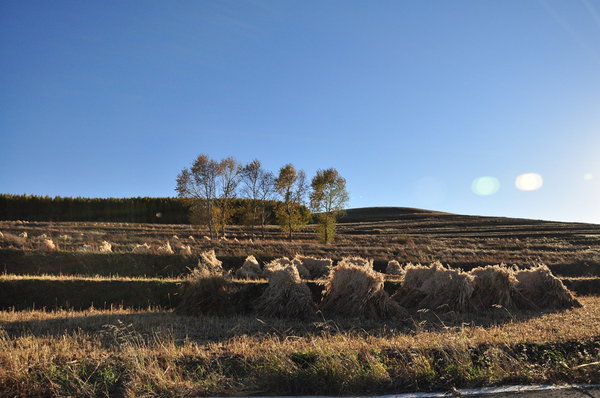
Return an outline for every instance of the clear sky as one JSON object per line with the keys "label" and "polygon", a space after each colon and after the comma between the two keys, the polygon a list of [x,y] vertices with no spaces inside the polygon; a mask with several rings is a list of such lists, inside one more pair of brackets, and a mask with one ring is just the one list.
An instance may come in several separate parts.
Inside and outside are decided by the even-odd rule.
{"label": "clear sky", "polygon": [[336,167],[347,180],[353,206],[409,206],[467,214],[495,215],[600,223],[600,0],[504,0],[290,1],[286,0],[180,1],[56,1],[0,0],[0,193],[96,197],[175,196],[175,175],[202,152],[218,159],[230,155],[245,163],[257,157],[273,172],[289,161],[312,176],[318,168]]}

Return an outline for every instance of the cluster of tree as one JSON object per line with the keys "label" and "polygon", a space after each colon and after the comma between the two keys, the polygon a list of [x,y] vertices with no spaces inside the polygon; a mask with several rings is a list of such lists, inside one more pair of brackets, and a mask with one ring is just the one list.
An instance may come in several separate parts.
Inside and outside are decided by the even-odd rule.
{"label": "cluster of tree", "polygon": [[[256,227],[260,226],[263,237],[264,229],[273,209],[276,220],[291,241],[294,232],[300,230],[310,222],[312,215],[306,206],[307,200],[318,221],[318,230],[322,241],[329,243],[334,239],[336,221],[343,211],[349,199],[346,187],[346,182],[335,169],[319,170],[311,182],[310,190],[303,170],[298,170],[290,163],[280,169],[277,175],[263,168],[261,162],[256,159],[244,166],[231,157],[217,161],[202,153],[197,157],[190,168],[183,169],[178,175],[176,189],[180,198],[192,209],[193,222],[206,225],[212,238],[225,235],[226,225],[231,222],[231,202],[240,196],[247,200],[246,219],[254,236]],[[267,205],[274,199],[279,200],[273,208]]]}
{"label": "cluster of tree", "polygon": [[[172,224],[188,224],[195,221],[190,216],[190,208],[178,197],[157,198],[142,197],[128,198],[86,198],[58,197],[27,195],[0,194],[0,220],[54,221],[107,222],[149,223]],[[248,224],[248,216],[249,200],[241,198],[237,198],[231,201],[231,223],[240,225]],[[263,202],[266,223],[271,223],[275,221],[271,217],[278,202],[273,200]]]}
{"label": "cluster of tree", "polygon": [[150,198],[146,197],[126,198],[82,198],[38,196],[32,195],[22,195],[0,194],[0,220],[57,221],[78,221],[113,222],[184,224],[189,222],[189,211],[178,198]]}

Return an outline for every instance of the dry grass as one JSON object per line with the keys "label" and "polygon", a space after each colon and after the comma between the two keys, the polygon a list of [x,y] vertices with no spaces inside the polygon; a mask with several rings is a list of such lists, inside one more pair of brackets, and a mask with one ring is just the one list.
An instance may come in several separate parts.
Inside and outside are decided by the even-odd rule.
{"label": "dry grass", "polygon": [[[373,270],[384,270],[390,257],[402,263],[428,263],[437,259],[468,270],[484,264],[513,263],[528,265],[544,261],[567,276],[599,275],[600,231],[597,226],[514,222],[429,214],[387,221],[340,224],[335,244],[317,244],[311,226],[293,242],[282,240],[277,227],[267,227],[266,239],[247,240],[243,227],[231,227],[226,241],[202,239],[206,232],[188,225],[162,225],[111,223],[61,223],[1,222],[0,249],[5,260],[34,261],[28,272],[43,274],[48,268],[57,274],[37,277],[50,283],[81,279],[98,281],[102,287],[116,281],[177,282],[181,279],[93,277],[94,269],[108,266],[113,273],[133,269],[141,275],[158,275],[170,266],[174,276],[195,265],[190,253],[202,253],[198,265],[182,283],[182,302],[176,311],[116,309],[112,311],[0,311],[0,396],[164,396],[282,394],[369,394],[510,383],[590,382],[600,380],[600,368],[591,364],[600,360],[600,298],[578,297],[584,307],[548,312],[548,303],[559,303],[558,307],[577,305],[573,298],[551,274],[541,267],[512,274],[491,266],[466,273],[437,266],[429,267],[407,265],[404,283],[413,295],[402,303],[412,310],[421,306],[428,309],[406,313],[383,291],[383,276]],[[290,264],[309,278],[327,274],[334,261],[348,255],[331,274],[322,304],[323,312],[340,318],[302,321],[283,317],[310,306],[306,287]],[[240,266],[248,253],[264,259],[288,257],[265,267],[273,278],[266,291],[263,283],[232,281],[225,270]],[[89,276],[59,276],[68,260],[71,273],[84,268]],[[41,251],[43,238],[58,243],[55,251]],[[470,284],[473,290],[469,300],[476,312],[464,312]],[[267,318],[246,315],[255,304]],[[157,255],[160,246],[168,247],[178,255]],[[32,279],[28,276],[4,275],[4,279]],[[324,262],[310,267],[309,259]],[[146,255],[129,254],[137,248]],[[60,266],[44,268],[52,261]],[[102,249],[110,241],[110,252]],[[157,259],[150,268],[142,266]]]}
{"label": "dry grass", "polygon": [[600,375],[600,368],[596,365],[581,366],[600,361],[600,298],[584,298],[584,307],[522,320],[516,312],[512,322],[489,327],[463,322],[456,327],[428,328],[422,321],[413,329],[402,330],[380,322],[356,321],[324,330],[320,322],[314,322],[309,330],[289,321],[258,322],[255,317],[185,317],[169,312],[117,310],[112,311],[58,312],[0,312],[0,322],[5,330],[0,336],[0,396],[199,396],[263,394],[289,395],[296,394],[368,394],[516,383],[595,382]]}

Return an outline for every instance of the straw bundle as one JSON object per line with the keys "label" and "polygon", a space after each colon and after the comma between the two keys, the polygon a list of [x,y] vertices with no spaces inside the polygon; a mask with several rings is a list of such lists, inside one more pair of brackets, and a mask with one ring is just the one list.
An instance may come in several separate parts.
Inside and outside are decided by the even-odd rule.
{"label": "straw bundle", "polygon": [[302,281],[296,267],[292,266],[287,266],[284,268],[274,271],[269,280],[268,286],[259,298],[257,302],[256,309],[258,313],[264,316],[284,318],[299,318],[304,319],[315,315],[316,307],[313,301],[311,292],[306,283]]}
{"label": "straw bundle", "polygon": [[297,256],[292,259],[292,263],[298,271],[299,274],[302,279],[309,279],[311,278],[311,274],[309,270],[305,267],[300,259]]}
{"label": "straw bundle", "polygon": [[404,270],[401,264],[396,260],[390,260],[387,265],[385,273],[391,275],[396,275],[401,276],[404,274]]}
{"label": "straw bundle", "polygon": [[238,278],[249,279],[259,279],[263,277],[263,271],[255,257],[253,255],[249,255],[245,260],[242,266],[237,270],[235,274]]}
{"label": "straw bundle", "polygon": [[197,269],[202,270],[206,270],[209,274],[220,275],[224,275],[224,272],[221,261],[217,259],[214,249],[209,251],[201,252],[198,262]]}
{"label": "straw bundle", "polygon": [[178,247],[178,253],[181,255],[188,256],[192,255],[191,245],[182,245]]}
{"label": "straw bundle", "polygon": [[43,250],[52,251],[56,250],[57,248],[55,244],[52,240],[53,239],[43,239],[42,246],[42,248]]}
{"label": "straw bundle", "polygon": [[392,300],[384,290],[384,280],[383,275],[376,272],[370,267],[352,264],[348,261],[344,261],[332,270],[326,285],[323,298],[320,305],[321,309],[325,312],[339,316],[362,317],[379,317],[384,318],[397,316],[404,313],[402,308]]}
{"label": "straw bundle", "polygon": [[425,294],[417,306],[419,308],[433,309],[446,308],[452,311],[468,311],[471,307],[471,296],[474,290],[473,281],[474,277],[467,273],[457,270],[435,267],[434,272],[429,279],[425,280],[419,290]]}
{"label": "straw bundle", "polygon": [[158,254],[174,254],[174,252],[168,241],[163,245],[157,247],[156,252]]}
{"label": "straw bundle", "polygon": [[350,265],[352,265],[364,267],[368,268],[373,269],[373,260],[371,259],[367,259],[360,257],[345,257],[339,261],[338,266],[341,265],[345,266]]}
{"label": "straw bundle", "polygon": [[278,258],[273,260],[269,262],[264,265],[263,274],[263,278],[269,278],[276,271],[284,268],[288,266],[293,265],[290,259],[286,257]]}
{"label": "straw bundle", "polygon": [[221,273],[216,273],[214,269],[204,268],[195,268],[192,272],[182,284],[181,289],[181,300],[175,310],[176,312],[189,315],[208,314],[224,314],[233,312],[235,307],[234,298],[235,287],[227,276]]}
{"label": "straw bundle", "polygon": [[512,270],[503,265],[490,265],[492,266],[480,267],[475,268],[469,272],[474,278],[473,282],[474,290],[471,299],[473,306],[477,309],[488,309],[498,305],[508,309],[512,309],[516,308],[514,297],[519,294],[516,288],[517,281]]}
{"label": "straw bundle", "polygon": [[562,309],[582,306],[579,302],[560,280],[553,275],[547,266],[541,264],[533,268],[517,271],[515,277],[517,281],[516,288],[526,301],[526,305],[533,309]]}
{"label": "straw bundle", "polygon": [[111,243],[107,242],[108,241],[103,241],[99,248],[99,251],[102,253],[111,253],[112,251],[112,247]]}
{"label": "straw bundle", "polygon": [[142,243],[144,244],[136,244],[134,248],[132,249],[132,253],[141,254],[146,254],[150,252],[151,250],[150,246],[146,243]]}
{"label": "straw bundle", "polygon": [[305,256],[301,256],[297,255],[295,258],[299,260],[302,264],[308,271],[310,275],[309,278],[316,279],[326,277],[329,273],[332,267],[333,261],[328,258],[320,258]]}

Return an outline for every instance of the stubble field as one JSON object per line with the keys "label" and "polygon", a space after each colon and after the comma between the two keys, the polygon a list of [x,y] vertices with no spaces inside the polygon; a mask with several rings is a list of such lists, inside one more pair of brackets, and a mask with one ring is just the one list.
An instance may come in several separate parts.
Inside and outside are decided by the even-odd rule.
{"label": "stubble field", "polygon": [[[230,227],[227,240],[209,241],[204,231],[188,225],[82,223],[0,222],[0,346],[0,396],[166,396],[263,394],[357,394],[444,389],[510,383],[597,382],[600,378],[600,225],[462,216],[400,208],[350,210],[333,245],[318,244],[310,227],[298,234],[293,242],[285,241],[276,227],[267,227],[264,238],[243,227]],[[187,316],[174,311],[181,299],[181,286],[190,270],[197,266],[199,254],[213,248],[226,269],[237,270],[249,254],[263,263],[278,257],[302,255],[332,258],[335,262],[346,256],[360,256],[374,259],[374,270],[383,272],[389,260],[426,264],[436,261],[468,271],[474,267],[501,263],[525,267],[543,263],[575,293],[583,307],[563,310],[510,310],[500,306],[476,313],[451,311],[445,308],[410,311],[402,316],[384,319],[336,317],[323,313],[305,321],[260,316],[252,311],[253,301],[267,285],[266,280],[233,281],[254,288],[257,294],[245,296],[247,310],[236,314]],[[307,282],[318,303],[325,280]],[[386,276],[385,289],[392,294],[402,278]]]}

